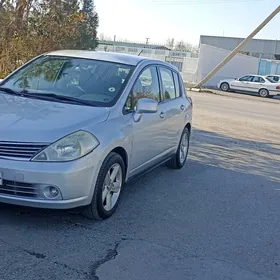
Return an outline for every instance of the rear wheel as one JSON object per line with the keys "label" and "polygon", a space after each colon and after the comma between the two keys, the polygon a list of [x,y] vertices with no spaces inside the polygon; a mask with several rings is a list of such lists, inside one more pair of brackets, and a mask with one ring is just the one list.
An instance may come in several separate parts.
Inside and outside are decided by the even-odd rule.
{"label": "rear wheel", "polygon": [[269,91],[266,89],[260,89],[259,91],[259,95],[264,98],[269,97]]}
{"label": "rear wheel", "polygon": [[184,165],[187,159],[189,148],[189,143],[190,133],[188,129],[189,128],[185,128],[181,136],[180,142],[176,153],[172,159],[167,162],[167,167],[174,169],[181,169]]}
{"label": "rear wheel", "polygon": [[119,154],[115,153],[110,153],[106,158],[103,163],[99,172],[92,201],[90,205],[86,206],[84,210],[84,215],[91,219],[106,219],[113,215],[118,205],[125,176],[125,167],[124,162],[122,158]]}
{"label": "rear wheel", "polygon": [[228,83],[225,82],[220,85],[220,89],[223,91],[229,91],[230,89],[230,87]]}

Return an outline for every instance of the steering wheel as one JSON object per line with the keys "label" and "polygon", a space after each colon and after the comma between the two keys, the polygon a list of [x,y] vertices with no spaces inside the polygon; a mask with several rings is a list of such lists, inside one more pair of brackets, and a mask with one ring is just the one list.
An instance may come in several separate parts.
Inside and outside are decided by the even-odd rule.
{"label": "steering wheel", "polygon": [[79,96],[87,94],[88,93],[79,86],[80,85],[72,84],[67,84],[67,88],[71,89],[72,92],[76,94],[75,95]]}

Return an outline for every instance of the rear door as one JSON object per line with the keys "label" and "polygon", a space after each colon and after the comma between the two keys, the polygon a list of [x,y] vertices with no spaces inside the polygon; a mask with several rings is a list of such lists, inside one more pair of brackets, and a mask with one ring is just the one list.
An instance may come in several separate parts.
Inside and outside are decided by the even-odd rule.
{"label": "rear door", "polygon": [[137,101],[142,98],[150,98],[159,102],[158,111],[157,113],[143,113],[139,122],[135,122],[133,119],[133,112],[131,115],[133,126],[133,145],[131,159],[131,170],[130,177],[145,170],[150,167],[162,161],[166,151],[169,147],[170,142],[166,135],[165,127],[166,129],[166,119],[162,114],[164,111],[161,104],[161,97],[158,73],[156,66],[151,65],[142,70],[133,87],[130,96],[127,101],[126,110],[132,112],[135,108]]}
{"label": "rear door", "polygon": [[265,82],[265,81],[262,77],[258,76],[252,76],[252,80],[250,81],[248,85],[250,93],[251,92],[255,92],[255,93],[259,92],[259,89],[263,87],[266,87]]}
{"label": "rear door", "polygon": [[165,125],[164,129],[166,138],[168,143],[168,148],[173,150],[177,148],[178,142],[185,124],[185,112],[187,108],[186,102],[186,98],[183,97],[181,88],[180,87],[180,80],[178,74],[170,68],[163,66],[159,66],[158,68],[160,76],[162,96],[162,101],[160,104],[160,114],[163,114],[165,119]]}

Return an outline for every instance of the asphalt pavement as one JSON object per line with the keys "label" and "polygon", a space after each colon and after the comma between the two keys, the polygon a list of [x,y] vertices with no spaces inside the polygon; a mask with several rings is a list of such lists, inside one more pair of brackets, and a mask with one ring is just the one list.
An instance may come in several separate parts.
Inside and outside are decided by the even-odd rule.
{"label": "asphalt pavement", "polygon": [[204,280],[257,280],[280,279],[280,123],[280,99],[273,102],[264,102],[259,98],[250,99],[241,97],[191,92],[194,103],[194,121],[190,155],[186,168],[176,171],[161,167],[125,187],[118,210],[112,218],[102,222],[95,222],[85,219],[75,211],[57,211],[34,209],[0,204],[0,280],[115,280],[191,279]]}

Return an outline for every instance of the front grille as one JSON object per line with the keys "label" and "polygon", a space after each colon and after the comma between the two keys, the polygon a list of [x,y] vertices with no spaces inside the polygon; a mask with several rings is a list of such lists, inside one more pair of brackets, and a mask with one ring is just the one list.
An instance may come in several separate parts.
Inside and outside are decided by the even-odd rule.
{"label": "front grille", "polygon": [[47,144],[28,143],[8,142],[0,142],[0,157],[13,158],[26,159],[30,159],[34,156],[40,151],[46,147],[47,147]]}
{"label": "front grille", "polygon": [[16,196],[33,198],[38,196],[39,194],[38,188],[34,185],[29,183],[18,182],[6,180],[3,180],[2,186],[1,184],[0,187],[0,194],[11,195]]}

